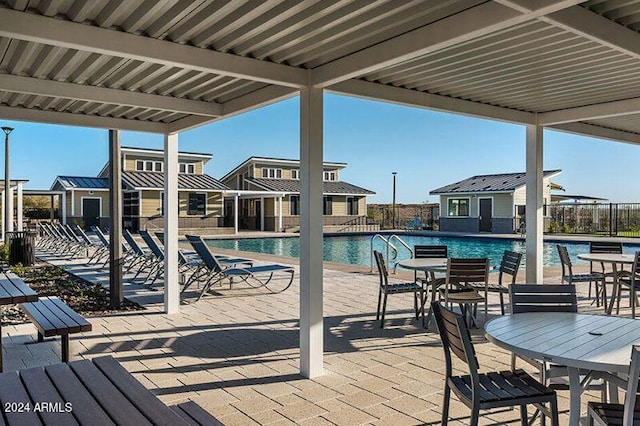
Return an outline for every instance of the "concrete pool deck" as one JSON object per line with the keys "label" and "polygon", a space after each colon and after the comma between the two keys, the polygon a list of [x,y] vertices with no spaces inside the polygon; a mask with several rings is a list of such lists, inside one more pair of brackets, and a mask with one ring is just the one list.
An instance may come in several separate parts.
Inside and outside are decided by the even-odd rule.
{"label": "concrete pool deck", "polygon": [[[162,314],[162,291],[149,291],[126,280],[126,297],[145,305],[146,311],[89,318],[94,330],[71,338],[71,358],[89,358],[105,354],[112,354],[135,376],[165,402],[196,401],[227,425],[273,424],[338,425],[368,424],[381,425],[439,424],[443,385],[443,354],[439,338],[432,328],[425,331],[412,317],[412,301],[409,295],[389,298],[387,327],[381,330],[375,320],[378,278],[366,268],[325,263],[325,375],[311,381],[298,376],[298,279],[286,293],[269,294],[262,291],[221,289],[197,303],[184,304],[179,315]],[[9,370],[60,362],[58,341],[35,342],[35,328],[30,324],[3,327],[5,342],[5,368]],[[474,331],[480,367],[487,370],[509,369],[510,356],[507,352],[487,342],[480,331]],[[78,260],[70,261],[40,254],[42,259],[95,282],[109,282],[105,270],[85,266]],[[519,423],[519,410],[495,412],[482,417],[481,424]],[[451,402],[451,425],[468,424],[469,410],[458,402]],[[568,422],[568,392],[560,391],[561,425]],[[294,264],[293,259],[251,253],[252,257],[263,262],[277,261]],[[545,268],[545,282],[559,282],[558,268]],[[602,312],[581,296],[581,312]],[[490,317],[499,314],[498,298],[490,297]],[[413,273],[406,271],[393,278],[411,278]],[[598,399],[596,394],[588,394],[582,401]],[[622,313],[629,314],[626,304]],[[585,287],[579,287],[583,297]]]}

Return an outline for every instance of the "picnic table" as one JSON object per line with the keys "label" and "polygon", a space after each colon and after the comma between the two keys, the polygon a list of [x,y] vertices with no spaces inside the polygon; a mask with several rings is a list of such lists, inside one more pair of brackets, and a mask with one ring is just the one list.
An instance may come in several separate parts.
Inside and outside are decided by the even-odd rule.
{"label": "picnic table", "polygon": [[[16,275],[10,272],[5,273],[0,273],[0,310],[6,305],[14,305],[20,303],[38,301],[38,294],[33,290]],[[2,372],[2,367],[3,363],[2,356],[2,326],[0,321],[0,372]]]}

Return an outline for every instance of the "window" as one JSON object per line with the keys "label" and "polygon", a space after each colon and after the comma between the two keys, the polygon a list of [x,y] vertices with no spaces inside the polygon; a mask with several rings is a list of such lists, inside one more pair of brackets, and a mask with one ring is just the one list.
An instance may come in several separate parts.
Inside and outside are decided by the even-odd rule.
{"label": "window", "polygon": [[329,172],[325,171],[324,174],[324,180],[327,181],[335,181],[336,179],[336,173],[334,172]]}
{"label": "window", "polygon": [[144,171],[144,161],[140,160],[136,160],[135,166],[135,170],[138,171]]}
{"label": "window", "polygon": [[[160,195],[160,215],[163,216],[164,216],[164,192],[161,192]],[[178,200],[178,208],[177,210],[179,216],[180,208],[180,200]]]}
{"label": "window", "polygon": [[162,162],[155,162],[154,165],[154,171],[158,172],[162,172],[162,168],[163,164]]}
{"label": "window", "polygon": [[187,215],[198,215],[202,216],[206,214],[206,194],[198,193],[189,193],[188,204],[188,210]]}
{"label": "window", "polygon": [[348,197],[347,200],[347,215],[358,215],[358,199],[354,197]]}
{"label": "window", "polygon": [[135,171],[150,171],[161,172],[164,164],[160,161],[144,160],[136,160],[135,165]]}
{"label": "window", "polygon": [[300,197],[296,195],[292,195],[289,197],[290,215],[293,216],[299,216],[300,214]]}
{"label": "window", "polygon": [[333,197],[331,196],[325,196],[323,199],[323,215],[332,215],[332,205]]}
{"label": "window", "polygon": [[299,176],[300,174],[299,169],[292,169],[291,172],[291,178],[294,179],[299,180],[300,176]]}
{"label": "window", "polygon": [[153,171],[154,167],[154,162],[152,161],[145,161],[145,171]]}
{"label": "window", "polygon": [[469,216],[469,199],[448,199],[448,216]]}
{"label": "window", "polygon": [[265,178],[275,178],[279,179],[282,178],[282,169],[268,168],[263,168],[262,171],[262,177]]}
{"label": "window", "polygon": [[188,174],[195,174],[195,164],[191,163],[179,163],[179,173]]}

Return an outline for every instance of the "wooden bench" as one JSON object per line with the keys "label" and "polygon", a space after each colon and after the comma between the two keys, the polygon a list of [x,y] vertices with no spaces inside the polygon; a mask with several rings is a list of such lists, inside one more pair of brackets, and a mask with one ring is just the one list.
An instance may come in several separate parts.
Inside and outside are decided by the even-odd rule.
{"label": "wooden bench", "polygon": [[38,342],[43,341],[44,337],[61,336],[61,342],[62,362],[69,362],[69,334],[88,331],[92,329],[91,324],[57,297],[41,297],[38,301],[26,303],[22,303],[21,307],[25,314],[29,317],[36,327],[38,331]]}

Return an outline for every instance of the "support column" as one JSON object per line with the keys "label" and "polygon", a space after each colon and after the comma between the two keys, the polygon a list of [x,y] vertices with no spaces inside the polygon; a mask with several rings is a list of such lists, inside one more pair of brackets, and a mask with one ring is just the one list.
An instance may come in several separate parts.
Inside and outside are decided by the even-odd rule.
{"label": "support column", "polygon": [[301,184],[300,249],[300,364],[301,375],[308,378],[323,375],[323,215],[323,89],[307,87],[300,90],[300,131]]}
{"label": "support column", "polygon": [[278,212],[279,210],[278,223],[278,232],[283,232],[283,210],[282,212],[283,206],[283,197],[281,194],[278,199],[279,201]]}
{"label": "support column", "polygon": [[6,221],[7,225],[8,225],[7,230],[9,232],[13,232],[14,230],[14,199],[13,201],[14,195],[14,188],[10,186],[9,191],[9,196],[6,198],[8,202],[7,211],[8,217]]}
{"label": "support column", "polygon": [[18,181],[17,186],[16,209],[16,213],[17,231],[23,231],[23,183]]}
{"label": "support column", "polygon": [[239,208],[238,203],[239,205],[239,196],[235,194],[234,201],[234,233],[238,235],[238,226],[239,220],[238,216]]}
{"label": "support column", "polygon": [[52,223],[55,218],[55,212],[54,196],[53,194],[50,198],[50,219]]}
{"label": "support column", "polygon": [[264,197],[261,197],[260,202],[260,231],[264,231],[264,209],[265,211]]}
{"label": "support column", "polygon": [[164,252],[164,298],[165,312],[170,314],[179,312],[180,292],[178,266],[178,134],[166,134],[164,140],[164,231],[165,235]]}
{"label": "support column", "polygon": [[[121,306],[123,299],[123,279],[122,266],[123,262],[122,249],[122,205],[121,152],[120,131],[111,129],[109,132],[109,221],[110,229],[109,234],[110,238],[109,242],[110,246],[109,260],[110,294],[110,303],[113,308]],[[72,190],[71,197],[72,205],[71,209],[73,217],[74,208],[73,204],[74,198]]]}
{"label": "support column", "polygon": [[543,284],[543,278],[543,127],[535,125],[526,125],[526,132],[526,246],[526,282],[530,284]]}
{"label": "support column", "polygon": [[[58,198],[59,200],[59,205],[61,213],[61,222],[64,226],[65,225],[67,224],[67,220],[66,201],[66,192],[61,193]],[[52,210],[53,208],[53,197],[52,199]]]}
{"label": "support column", "polygon": [[6,229],[5,229],[7,221],[5,220],[6,216],[6,198],[4,195],[5,193],[3,189],[2,194],[2,200],[1,204],[2,214],[2,221],[3,227],[2,238],[6,243],[6,235],[5,237]]}
{"label": "support column", "polygon": [[70,214],[72,218],[75,217],[75,200],[74,191],[72,190],[70,191],[71,195],[71,206],[70,210],[71,210]]}

